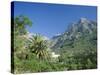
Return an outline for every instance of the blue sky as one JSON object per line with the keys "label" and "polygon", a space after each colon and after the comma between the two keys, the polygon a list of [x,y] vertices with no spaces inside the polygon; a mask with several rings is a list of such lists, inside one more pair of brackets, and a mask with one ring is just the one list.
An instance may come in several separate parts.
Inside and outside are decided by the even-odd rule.
{"label": "blue sky", "polygon": [[22,2],[14,2],[14,17],[20,15],[24,15],[28,17],[33,23],[32,27],[27,27],[27,30],[32,33],[39,33],[50,38],[56,34],[64,32],[67,28],[68,25],[73,22],[77,21],[81,18],[84,17],[91,20],[96,20],[97,16],[97,8],[94,6],[87,6],[71,5],[55,4],[38,3]]}

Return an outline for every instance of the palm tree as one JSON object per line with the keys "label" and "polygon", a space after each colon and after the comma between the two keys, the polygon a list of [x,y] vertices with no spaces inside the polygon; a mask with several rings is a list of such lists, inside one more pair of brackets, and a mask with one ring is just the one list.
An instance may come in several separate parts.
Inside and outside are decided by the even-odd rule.
{"label": "palm tree", "polygon": [[30,41],[31,42],[29,46],[30,46],[30,48],[31,52],[36,54],[36,56],[40,59],[45,59],[49,57],[48,44],[47,40],[43,40],[45,39],[40,35],[38,34],[34,36],[33,35],[33,39],[32,37]]}

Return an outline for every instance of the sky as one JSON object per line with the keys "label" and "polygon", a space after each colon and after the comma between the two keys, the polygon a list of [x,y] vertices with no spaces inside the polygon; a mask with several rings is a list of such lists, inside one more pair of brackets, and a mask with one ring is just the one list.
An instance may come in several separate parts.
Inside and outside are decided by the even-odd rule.
{"label": "sky", "polygon": [[27,27],[27,30],[31,33],[38,33],[48,37],[49,38],[51,38],[57,34],[62,33],[67,30],[68,25],[71,25],[69,24],[77,21],[81,18],[83,18],[83,17],[88,19],[91,20],[96,20],[97,18],[97,7],[93,6],[85,6],[75,5],[59,4],[53,4],[41,3],[21,2],[14,2],[14,17],[21,15],[24,15],[28,17],[32,22],[32,27]]}

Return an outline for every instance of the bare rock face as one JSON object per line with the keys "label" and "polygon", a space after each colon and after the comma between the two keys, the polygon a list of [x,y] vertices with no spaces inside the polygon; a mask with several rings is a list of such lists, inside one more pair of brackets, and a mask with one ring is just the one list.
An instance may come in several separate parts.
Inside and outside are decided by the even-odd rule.
{"label": "bare rock face", "polygon": [[82,23],[89,22],[86,18],[81,18],[80,21]]}

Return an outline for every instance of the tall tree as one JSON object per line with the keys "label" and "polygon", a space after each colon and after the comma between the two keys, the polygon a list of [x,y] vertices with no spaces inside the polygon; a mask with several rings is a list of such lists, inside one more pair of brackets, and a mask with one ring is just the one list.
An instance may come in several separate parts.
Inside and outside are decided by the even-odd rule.
{"label": "tall tree", "polygon": [[13,25],[14,29],[14,34],[13,32],[14,36],[14,53],[18,55],[16,56],[20,56],[20,57],[24,56],[24,58],[26,53],[27,55],[27,51],[25,47],[26,41],[27,39],[23,36],[26,35],[27,31],[26,28],[27,26],[31,26],[32,24],[32,23],[28,17],[21,15],[20,16],[16,16],[14,19],[14,27]]}
{"label": "tall tree", "polygon": [[31,52],[36,54],[39,59],[45,59],[49,57],[48,44],[49,43],[45,40],[44,39],[41,35],[38,34],[34,36],[33,37],[30,42],[31,42],[30,47]]}
{"label": "tall tree", "polygon": [[25,34],[27,32],[26,29],[27,26],[32,26],[32,21],[30,21],[30,19],[28,17],[21,15],[14,18],[14,32],[19,35]]}

